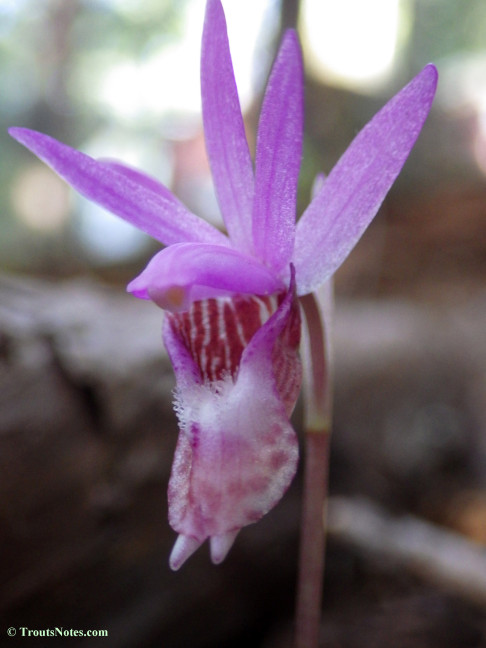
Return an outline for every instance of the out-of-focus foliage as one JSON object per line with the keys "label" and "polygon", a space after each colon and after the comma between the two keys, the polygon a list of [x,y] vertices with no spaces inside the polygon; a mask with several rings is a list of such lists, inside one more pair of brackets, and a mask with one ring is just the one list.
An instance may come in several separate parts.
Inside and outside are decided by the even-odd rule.
{"label": "out-of-focus foliage", "polygon": [[[211,218],[218,213],[207,170],[199,116],[198,54],[205,0],[0,0],[0,215],[1,221],[0,268],[61,276],[116,268],[116,278],[130,277],[132,261],[140,268],[153,243],[71,193],[63,184],[5,134],[9,124],[37,128],[95,156],[119,157],[159,177],[197,212]],[[336,85],[333,75],[314,75],[315,63],[306,55],[307,84],[306,145],[301,177],[302,204],[306,204],[314,176],[319,171],[328,172],[355,133],[392,94],[430,60],[437,63],[441,77],[439,92],[430,120],[395,190],[410,193],[443,183],[470,182],[483,186],[486,166],[486,4],[481,0],[398,0],[399,20],[395,55],[381,84],[356,89],[343,82]],[[259,34],[256,58],[249,38],[245,61],[253,61],[253,75],[260,78],[246,113],[250,138],[254,138],[262,76],[267,74],[269,57],[275,49],[281,11],[288,16],[289,2],[251,0],[245,5],[249,26]],[[242,5],[223,0],[227,12],[231,43],[251,28],[242,22],[242,13],[231,15]],[[311,0],[300,0],[303,46],[306,53],[305,12],[310,12]],[[350,11],[347,27],[339,26],[343,40],[358,20]],[[369,46],[387,26],[376,24],[376,33],[368,33]],[[351,51],[351,60],[363,58],[364,51]],[[234,46],[234,59],[243,57]]]}
{"label": "out-of-focus foliage", "polygon": [[[77,237],[87,227],[71,218],[72,200],[67,189],[7,137],[5,130],[9,125],[19,124],[45,131],[75,146],[81,146],[89,138],[108,139],[107,155],[118,149],[128,162],[138,163],[133,151],[147,151],[148,124],[146,119],[120,125],[120,115],[104,98],[101,91],[111,72],[129,61],[134,69],[156,53],[177,42],[183,33],[185,0],[176,3],[171,0],[67,0],[48,0],[40,3],[35,0],[4,2],[0,10],[3,18],[0,39],[0,111],[2,154],[0,161],[1,183],[0,207],[2,215],[2,234],[0,248],[4,266],[32,270],[64,273],[89,269],[89,258],[83,259],[83,251],[78,248]],[[120,235],[113,233],[115,245]],[[164,165],[163,159],[154,169]],[[130,93],[129,78],[126,93]]]}

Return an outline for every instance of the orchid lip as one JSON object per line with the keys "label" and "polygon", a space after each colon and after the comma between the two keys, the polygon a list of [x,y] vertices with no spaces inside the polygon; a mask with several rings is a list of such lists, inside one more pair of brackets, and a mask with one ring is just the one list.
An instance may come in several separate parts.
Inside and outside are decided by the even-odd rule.
{"label": "orchid lip", "polygon": [[[257,521],[279,502],[294,476],[298,458],[298,444],[289,416],[297,398],[296,385],[300,387],[301,371],[297,350],[299,341],[300,319],[295,293],[295,273],[291,271],[290,288],[278,299],[238,296],[231,300],[209,300],[193,303],[190,312],[181,315],[169,314],[164,321],[164,340],[176,373],[177,385],[175,403],[180,430],[169,487],[169,519],[172,527],[180,534],[173,551],[170,564],[176,569],[195,551],[201,542],[209,538],[211,558],[216,565],[224,559],[240,529]],[[264,301],[274,303],[275,310],[267,312],[265,321],[260,320]],[[213,361],[225,355],[229,363],[216,370]],[[235,357],[233,342],[241,341],[239,357]],[[214,345],[223,350],[216,358],[212,355]],[[241,323],[238,317],[249,317]]]}

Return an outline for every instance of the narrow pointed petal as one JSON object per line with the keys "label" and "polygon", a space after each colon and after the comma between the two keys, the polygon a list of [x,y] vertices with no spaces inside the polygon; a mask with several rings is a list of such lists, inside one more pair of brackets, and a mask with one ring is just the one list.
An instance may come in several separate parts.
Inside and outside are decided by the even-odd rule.
{"label": "narrow pointed petal", "polygon": [[289,323],[295,299],[292,288],[277,310],[255,334],[243,352],[240,368],[235,380],[230,376],[210,384],[197,381],[192,385],[190,355],[169,316],[164,323],[164,340],[170,356],[176,360],[177,395],[176,402],[180,431],[169,487],[169,523],[178,533],[201,540],[211,538],[213,560],[222,558],[229,548],[232,538],[240,528],[256,521],[276,505],[289,485],[295,473],[298,455],[297,439],[288,418],[285,405],[281,399],[275,375],[273,357],[277,340],[284,332]]}
{"label": "narrow pointed petal", "polygon": [[225,559],[233,544],[240,530],[236,530],[225,534],[214,536],[210,538],[210,551],[213,564],[220,564]]}
{"label": "narrow pointed petal", "polygon": [[150,175],[122,162],[123,161],[106,158],[100,158],[98,162],[118,173],[122,174],[127,178],[153,192],[170,201],[177,200],[170,190],[156,179]]}
{"label": "narrow pointed petal", "polygon": [[257,137],[255,178],[255,195],[253,209],[253,235],[255,254],[277,272],[287,267],[292,256],[295,232],[297,189],[302,150],[303,116],[303,77],[301,52],[297,36],[294,31],[287,31],[271,73],[263,102]]}
{"label": "narrow pointed petal", "polygon": [[202,542],[191,537],[179,535],[172,550],[169,560],[169,566],[173,571],[177,571],[196,550],[201,546]]}
{"label": "narrow pointed petal", "polygon": [[406,160],[417,138],[429,112],[437,85],[437,69],[432,65],[427,65],[416,77],[385,105],[357,136],[331,172],[320,191],[313,200],[297,224],[294,258],[298,281],[298,291],[300,295],[311,292],[338,268],[355,245],[373,218]]}
{"label": "narrow pointed petal", "polygon": [[234,75],[229,47],[225,17],[220,0],[208,0],[203,34],[201,62],[201,84],[203,119],[207,150],[219,204],[230,237],[236,247],[248,253],[252,252],[251,223],[251,213],[254,187],[253,170]]}
{"label": "narrow pointed petal", "polygon": [[140,174],[121,171],[102,161],[98,161],[46,135],[31,130],[20,128],[11,128],[8,133],[47,164],[67,182],[84,196],[112,212],[166,245],[187,241],[197,241],[224,245],[228,245],[228,239],[215,228],[186,209],[184,205],[168,191],[154,191],[145,180],[141,181]]}
{"label": "narrow pointed petal", "polygon": [[273,293],[284,288],[282,281],[255,258],[242,254],[233,248],[195,243],[182,243],[165,248],[155,255],[141,274],[128,285],[128,291],[140,298],[151,299],[162,308],[176,312],[187,310],[192,301],[227,295],[235,293],[264,295]]}

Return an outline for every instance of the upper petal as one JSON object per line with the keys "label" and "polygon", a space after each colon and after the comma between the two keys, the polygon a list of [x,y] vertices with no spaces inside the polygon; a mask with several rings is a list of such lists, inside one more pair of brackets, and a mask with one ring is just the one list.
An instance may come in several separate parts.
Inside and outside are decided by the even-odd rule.
{"label": "upper petal", "polygon": [[302,149],[303,115],[303,76],[301,51],[296,33],[291,30],[286,33],[271,73],[264,97],[257,136],[255,179],[255,195],[253,209],[253,235],[255,254],[264,261],[277,272],[289,264],[293,250],[295,231],[297,189]]}
{"label": "upper petal", "polygon": [[337,269],[357,242],[377,212],[386,194],[400,171],[418,136],[430,109],[437,85],[437,69],[432,65],[428,65],[383,108],[358,134],[325,181],[323,186],[304,213],[297,226],[294,255],[299,295],[311,292]]}
{"label": "upper petal", "polygon": [[229,235],[236,247],[250,254],[252,248],[251,227],[251,213],[254,188],[253,169],[244,127],[230,53],[225,18],[220,0],[208,0],[203,35],[201,61],[201,86],[203,119],[207,150],[219,204]]}
{"label": "upper petal", "polygon": [[46,135],[25,128],[11,128],[8,133],[45,162],[65,180],[83,195],[124,219],[164,244],[169,245],[183,241],[198,241],[223,245],[229,245],[227,237],[205,221],[193,214],[168,190],[157,183],[159,189],[155,190],[155,182],[149,183],[146,176],[133,170],[129,172],[126,167],[118,168],[105,161],[98,161]]}
{"label": "upper petal", "polygon": [[153,257],[143,272],[129,284],[128,290],[138,297],[154,300],[162,308],[176,312],[186,310],[192,301],[237,293],[267,295],[282,289],[284,285],[279,278],[255,258],[228,247],[195,243],[182,243],[165,248]]}
{"label": "upper petal", "polygon": [[123,162],[119,160],[108,158],[99,158],[98,162],[113,170],[123,175],[127,178],[151,191],[157,193],[165,199],[172,201],[177,201],[177,199],[167,187],[150,175]]}

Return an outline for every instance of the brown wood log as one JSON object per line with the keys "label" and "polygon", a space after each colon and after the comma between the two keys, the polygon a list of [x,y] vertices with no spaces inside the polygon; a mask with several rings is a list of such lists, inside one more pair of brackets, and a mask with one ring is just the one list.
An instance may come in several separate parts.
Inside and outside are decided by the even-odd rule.
{"label": "brown wood log", "polygon": [[[0,282],[0,607],[6,627],[108,628],[109,639],[90,640],[90,646],[149,647],[262,645],[265,635],[274,646],[273,632],[292,617],[297,548],[299,478],[275,510],[259,523],[243,530],[225,564],[216,568],[210,565],[207,550],[201,549],[181,571],[172,575],[166,563],[174,535],[167,523],[166,488],[178,429],[170,401],[175,379],[160,339],[162,312],[123,294],[123,290],[81,281],[51,283],[5,276]],[[479,293],[447,305],[423,306],[389,300],[339,304],[336,317],[336,420],[331,473],[334,493],[365,494],[395,510],[408,510],[443,521],[448,515],[447,503],[463,488],[484,489],[486,373],[485,297]],[[342,562],[333,560],[331,547],[326,603],[343,581]],[[451,610],[447,602],[436,621],[438,628]],[[70,647],[84,642],[69,638]],[[346,601],[355,595],[352,584]]]}

